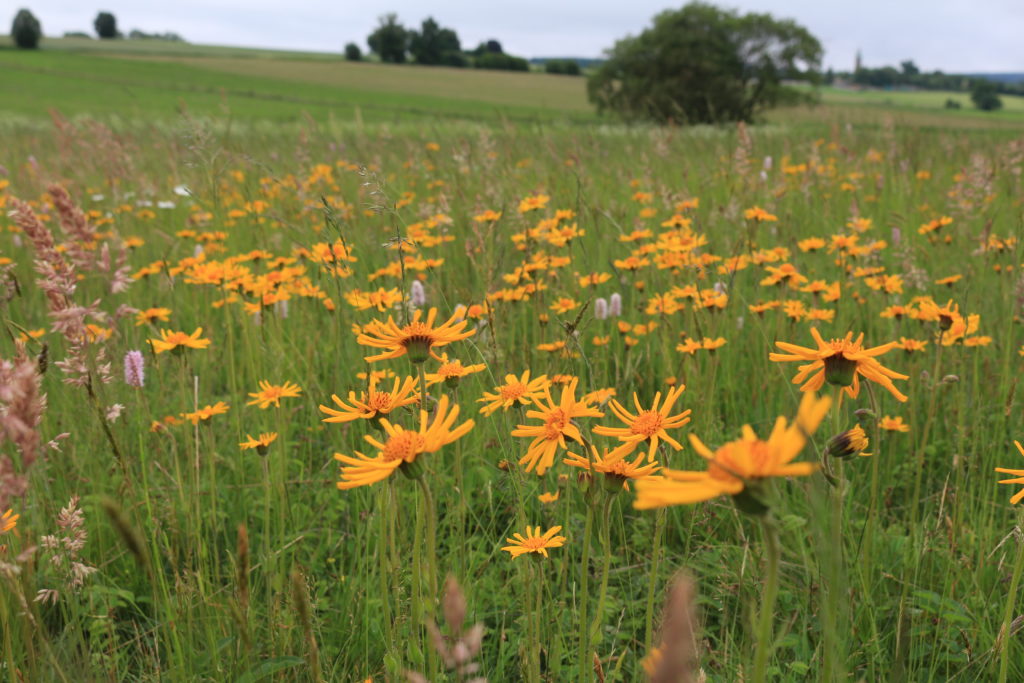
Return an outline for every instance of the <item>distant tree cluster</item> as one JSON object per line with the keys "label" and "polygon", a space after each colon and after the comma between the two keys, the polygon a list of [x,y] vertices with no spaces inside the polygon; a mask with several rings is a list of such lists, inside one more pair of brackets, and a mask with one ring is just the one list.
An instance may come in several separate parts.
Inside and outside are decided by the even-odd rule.
{"label": "distant tree cluster", "polygon": [[[531,67],[526,59],[505,54],[498,40],[485,41],[472,51],[464,51],[457,34],[453,29],[441,26],[432,16],[423,20],[419,29],[408,29],[400,23],[395,13],[389,13],[380,17],[378,26],[366,39],[371,53],[377,56],[382,62],[398,64],[409,62],[421,65],[528,71]],[[359,61],[364,57],[358,45],[350,42],[345,48],[345,58],[350,61]]]}
{"label": "distant tree cluster", "polygon": [[[938,70],[928,73],[922,72],[911,59],[900,63],[900,67],[886,66],[875,68],[862,67],[853,72],[842,72],[830,75],[828,81],[841,80],[868,87],[879,88],[915,88],[925,90],[945,90],[959,92],[969,92],[976,107],[984,111],[992,111],[1003,106],[999,94],[1024,95],[1024,83],[1002,83],[975,76],[952,74],[947,74]],[[959,108],[959,103],[954,107],[949,104],[954,100],[947,100],[946,108]]]}
{"label": "distant tree cluster", "polygon": [[122,37],[117,30],[116,18],[112,13],[103,11],[98,13],[94,21],[94,27],[96,32],[100,39],[113,39]]}
{"label": "distant tree cluster", "polygon": [[556,74],[576,76],[580,75],[581,71],[579,63],[575,60],[569,59],[550,59],[545,61],[544,66],[545,72],[551,74]]}
{"label": "distant tree cluster", "polygon": [[128,38],[134,40],[147,40],[173,42],[186,42],[184,38],[178,34],[173,32],[155,33],[148,33],[137,29],[133,29],[128,34]]}

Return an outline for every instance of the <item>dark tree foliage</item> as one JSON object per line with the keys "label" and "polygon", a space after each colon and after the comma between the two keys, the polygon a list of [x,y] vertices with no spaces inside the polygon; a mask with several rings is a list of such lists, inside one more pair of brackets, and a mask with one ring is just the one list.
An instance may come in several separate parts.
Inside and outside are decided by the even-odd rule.
{"label": "dark tree foliage", "polygon": [[112,39],[118,37],[118,34],[115,16],[109,12],[100,12],[94,20],[94,27],[97,34],[101,39]]}
{"label": "dark tree foliage", "polygon": [[28,9],[21,9],[16,15],[13,21],[11,31],[11,36],[18,48],[31,49],[37,48],[42,35],[41,26],[39,22],[33,14]]}
{"label": "dark tree foliage", "polygon": [[571,59],[555,59],[544,62],[545,72],[551,74],[556,74],[578,76],[581,72],[578,62]]}
{"label": "dark tree foliage", "polygon": [[422,22],[420,31],[411,31],[409,37],[409,50],[417,64],[432,65],[464,66],[465,60],[462,56],[460,41],[455,31],[449,28],[442,28],[433,18],[429,17]]}
{"label": "dark tree foliage", "polygon": [[987,80],[978,80],[973,83],[971,94],[971,99],[975,107],[983,111],[994,111],[1002,108],[1002,101],[998,94],[998,89],[996,84]]}
{"label": "dark tree foliage", "polygon": [[588,80],[588,95],[601,111],[610,111],[630,120],[649,120],[658,122],[709,123],[728,121],[751,121],[759,112],[783,101],[800,98],[796,91],[783,85],[783,80],[806,80],[817,84],[822,51],[819,41],[804,28],[790,20],[778,20],[767,14],[741,14],[694,1],[679,10],[664,11],[655,17],[653,25],[638,36],[621,39],[607,54],[607,59]]}
{"label": "dark tree foliage", "polygon": [[370,35],[367,40],[368,45],[371,51],[379,56],[382,62],[397,63],[405,63],[409,42],[409,31],[398,22],[397,15],[393,13],[389,13],[380,17],[378,27]]}
{"label": "dark tree foliage", "polygon": [[362,52],[358,45],[350,42],[344,47],[345,57],[347,61],[362,61]]}
{"label": "dark tree foliage", "polygon": [[480,56],[473,59],[473,64],[474,68],[496,70],[523,71],[530,71],[529,63],[526,59],[509,55],[496,53],[487,52]]}

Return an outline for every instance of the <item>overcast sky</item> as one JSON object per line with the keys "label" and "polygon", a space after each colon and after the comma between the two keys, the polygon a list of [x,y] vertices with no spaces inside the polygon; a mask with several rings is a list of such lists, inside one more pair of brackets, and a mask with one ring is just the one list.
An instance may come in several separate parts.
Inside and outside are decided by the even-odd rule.
{"label": "overcast sky", "polygon": [[[363,46],[379,15],[392,10],[406,26],[417,26],[427,15],[456,30],[465,49],[491,37],[499,40],[507,52],[528,57],[553,56],[597,57],[618,38],[641,31],[660,10],[684,5],[653,0],[385,0],[95,0],[99,5],[79,0],[0,0],[12,19],[19,5],[29,7],[41,22],[45,35],[58,36],[73,30],[92,30],[93,19],[100,9],[115,13],[120,31],[177,32],[189,42],[338,52],[350,40]],[[738,0],[720,5],[747,11],[769,12],[778,17],[795,19],[820,39],[825,49],[825,65],[841,70],[851,70],[858,48],[866,66],[894,65],[910,57],[924,70],[940,69],[949,72],[1024,72],[1024,0]]]}

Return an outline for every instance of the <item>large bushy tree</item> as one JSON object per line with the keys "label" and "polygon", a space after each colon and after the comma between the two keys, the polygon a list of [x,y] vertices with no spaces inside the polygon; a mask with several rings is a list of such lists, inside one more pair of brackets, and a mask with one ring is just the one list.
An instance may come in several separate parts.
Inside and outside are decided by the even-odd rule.
{"label": "large bushy tree", "polygon": [[12,38],[17,46],[24,49],[32,49],[37,48],[42,35],[41,27],[39,22],[33,14],[27,9],[20,9],[16,15],[12,23],[11,34]]}
{"label": "large bushy tree", "polygon": [[783,80],[818,80],[822,51],[821,43],[808,31],[791,20],[779,20],[767,14],[741,14],[700,2],[694,2],[678,10],[669,10],[656,15],[652,25],[637,36],[631,36],[617,42],[607,54],[607,59],[588,80],[588,94],[599,110],[617,113],[627,119],[688,123],[711,123],[727,121],[750,121],[760,112],[788,98],[799,98],[798,92],[783,85]]}
{"label": "large bushy tree", "polygon": [[101,39],[113,39],[118,37],[117,25],[115,16],[109,12],[99,12],[94,21],[94,27],[97,34]]}
{"label": "large bushy tree", "polygon": [[463,66],[465,62],[462,53],[459,38],[453,29],[441,27],[433,18],[429,17],[422,22],[420,31],[411,31],[409,39],[409,50],[416,63],[426,65],[436,65]]}
{"label": "large bushy tree", "polygon": [[994,111],[1000,109],[1003,103],[998,94],[998,87],[994,82],[983,79],[979,79],[973,83],[971,91],[971,98],[976,108],[985,111]]}
{"label": "large bushy tree", "polygon": [[409,44],[409,31],[398,22],[397,15],[393,13],[389,13],[380,17],[378,27],[370,35],[367,40],[368,45],[371,51],[379,56],[382,62],[399,63],[405,63]]}

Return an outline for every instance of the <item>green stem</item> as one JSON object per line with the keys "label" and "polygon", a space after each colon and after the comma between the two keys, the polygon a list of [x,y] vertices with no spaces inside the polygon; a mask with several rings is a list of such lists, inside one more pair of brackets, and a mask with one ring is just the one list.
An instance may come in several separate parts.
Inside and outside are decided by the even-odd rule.
{"label": "green stem", "polygon": [[602,517],[601,540],[603,552],[602,573],[598,603],[590,629],[590,637],[592,642],[598,642],[597,636],[602,625],[610,571],[611,558],[610,537],[610,512],[613,496],[606,493],[602,511]]}
{"label": "green stem", "polygon": [[780,550],[777,530],[769,517],[765,514],[761,519],[761,523],[767,564],[765,582],[761,608],[759,615],[757,641],[752,680],[755,683],[764,683],[767,679],[767,666],[774,644],[774,638],[772,630],[772,622],[774,614],[774,607],[778,591]]}
{"label": "green stem", "polygon": [[588,502],[587,507],[583,539],[582,557],[580,566],[579,623],[579,631],[580,637],[578,655],[578,680],[584,681],[588,679],[585,674],[588,670],[590,644],[589,640],[590,631],[588,627],[587,608],[589,593],[589,553],[593,521],[593,506]]}
{"label": "green stem", "polygon": [[649,579],[646,603],[645,626],[644,651],[650,652],[653,641],[653,626],[655,595],[660,565],[661,554],[661,548],[667,516],[666,508],[659,508],[656,513],[656,518],[652,554],[652,564]]}
{"label": "green stem", "polygon": [[1015,534],[1018,546],[1008,593],[1004,610],[1003,621],[999,636],[1000,648],[1000,661],[998,679],[998,683],[1003,683],[1007,681],[1012,622],[1017,593],[1022,571],[1024,567],[1024,543],[1019,537],[1019,526]]}

